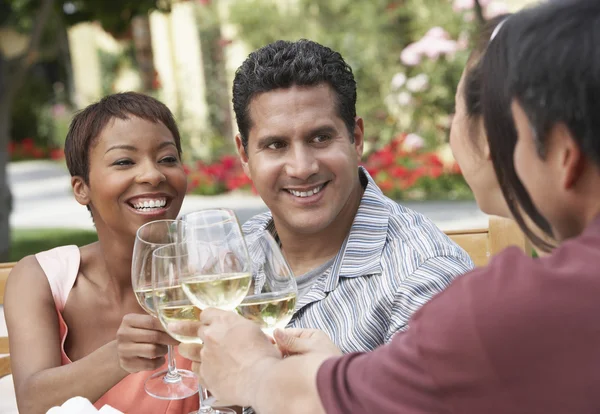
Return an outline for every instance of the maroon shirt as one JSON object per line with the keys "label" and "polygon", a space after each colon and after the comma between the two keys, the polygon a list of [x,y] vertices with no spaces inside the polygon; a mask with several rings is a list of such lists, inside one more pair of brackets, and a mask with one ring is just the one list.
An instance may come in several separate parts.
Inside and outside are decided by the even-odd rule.
{"label": "maroon shirt", "polygon": [[581,236],[564,243],[549,256],[541,259],[528,258],[515,248],[508,249],[493,259],[489,266],[462,276],[415,314],[408,331],[396,335],[390,343],[370,353],[352,354],[326,361],[318,372],[317,384],[320,396],[327,413],[462,414],[567,414],[600,413],[600,218],[596,218]]}

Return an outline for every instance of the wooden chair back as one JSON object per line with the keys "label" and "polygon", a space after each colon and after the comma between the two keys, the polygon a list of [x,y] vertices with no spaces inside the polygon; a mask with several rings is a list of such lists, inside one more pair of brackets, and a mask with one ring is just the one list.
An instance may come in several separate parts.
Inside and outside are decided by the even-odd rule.
{"label": "wooden chair back", "polygon": [[533,251],[529,241],[525,236],[516,223],[512,220],[490,215],[488,229],[482,229],[447,231],[446,234],[469,254],[476,266],[478,267],[487,265],[491,258],[509,246],[516,246],[531,256]]}
{"label": "wooden chair back", "polygon": [[[10,374],[11,372],[9,352],[9,347],[8,336],[0,337],[0,378]],[[4,296],[6,284],[8,277],[8,275],[16,263],[0,263],[0,305],[3,305],[4,301]]]}

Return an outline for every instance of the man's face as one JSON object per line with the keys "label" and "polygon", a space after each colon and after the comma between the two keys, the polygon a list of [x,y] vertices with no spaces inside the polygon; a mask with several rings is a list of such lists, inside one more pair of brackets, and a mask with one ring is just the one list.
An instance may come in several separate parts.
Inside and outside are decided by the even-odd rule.
{"label": "man's face", "polygon": [[363,152],[363,133],[362,120],[358,117],[353,137],[337,113],[335,92],[329,85],[322,84],[316,86],[279,89],[257,95],[250,101],[249,110],[251,125],[248,141],[247,154],[243,149],[240,137],[235,138],[246,174],[251,178],[258,192],[272,213],[277,227],[282,226],[292,233],[303,234],[316,234],[334,225],[346,206],[352,206],[356,196],[360,198],[361,190],[358,174],[358,166]]}

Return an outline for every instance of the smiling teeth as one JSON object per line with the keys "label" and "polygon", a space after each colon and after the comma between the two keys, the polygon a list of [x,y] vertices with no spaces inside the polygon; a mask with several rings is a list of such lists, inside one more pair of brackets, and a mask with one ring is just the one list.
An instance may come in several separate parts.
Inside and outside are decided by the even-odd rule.
{"label": "smiling teeth", "polygon": [[166,199],[152,199],[154,200],[149,200],[139,201],[135,203],[132,204],[135,209],[142,210],[148,210],[152,209],[161,208],[165,206],[166,204]]}
{"label": "smiling teeth", "polygon": [[320,192],[323,187],[323,185],[322,185],[306,192],[295,191],[293,190],[287,190],[293,195],[302,198],[311,196]]}

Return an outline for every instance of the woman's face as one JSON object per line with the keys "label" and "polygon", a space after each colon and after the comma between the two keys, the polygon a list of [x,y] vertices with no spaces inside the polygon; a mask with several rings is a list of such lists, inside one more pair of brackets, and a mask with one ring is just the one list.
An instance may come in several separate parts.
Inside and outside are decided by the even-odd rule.
{"label": "woman's face", "polygon": [[479,207],[484,213],[508,217],[509,212],[497,180],[490,157],[488,144],[481,116],[469,117],[467,109],[464,91],[466,69],[460,80],[455,98],[455,112],[450,133],[450,144],[454,157],[459,165],[466,181],[473,192]]}
{"label": "woman's face", "polygon": [[177,218],[187,187],[187,179],[172,134],[166,126],[159,122],[152,122],[131,116],[127,119],[112,119],[102,131],[90,151],[89,179],[87,184],[77,177],[73,179],[74,190],[79,202],[90,206],[96,227],[99,231],[106,227],[115,233],[122,233],[134,236],[140,226],[152,220]]}

